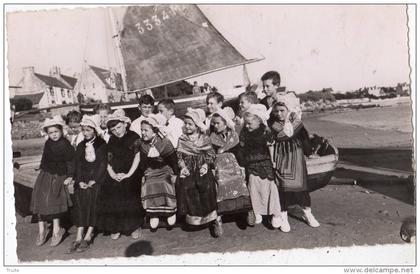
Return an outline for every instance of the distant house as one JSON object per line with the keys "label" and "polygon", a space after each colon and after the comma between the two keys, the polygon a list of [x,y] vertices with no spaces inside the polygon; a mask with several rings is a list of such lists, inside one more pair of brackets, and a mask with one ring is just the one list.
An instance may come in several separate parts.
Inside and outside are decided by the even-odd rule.
{"label": "distant house", "polygon": [[371,87],[370,87],[367,89],[369,94],[370,95],[378,97],[386,95],[385,94],[382,88],[375,86]]}
{"label": "distant house", "polygon": [[52,106],[70,104],[76,103],[77,101],[74,91],[74,86],[77,80],[77,79],[60,73],[60,69],[56,66],[51,69],[48,76],[43,74],[35,73],[34,67],[23,67],[23,76],[18,83],[19,88],[14,90],[14,99],[22,98],[26,98],[32,101],[33,108],[44,108]]}
{"label": "distant house", "polygon": [[98,67],[91,65],[85,63],[84,67],[76,84],[75,89],[76,93],[83,95],[83,100],[86,102],[92,101],[97,102],[107,103],[112,102],[121,102],[123,95],[123,90],[122,79],[121,74],[117,73],[113,70],[108,70]]}
{"label": "distant house", "polygon": [[409,84],[407,83],[398,83],[396,89],[396,91],[397,95],[402,96],[409,96],[411,93],[411,89]]}

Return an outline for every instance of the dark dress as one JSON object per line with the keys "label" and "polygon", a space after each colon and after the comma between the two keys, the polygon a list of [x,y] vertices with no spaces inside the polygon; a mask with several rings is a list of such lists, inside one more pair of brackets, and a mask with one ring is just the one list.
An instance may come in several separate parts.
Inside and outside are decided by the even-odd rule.
{"label": "dark dress", "polygon": [[[85,158],[85,150],[87,141],[85,140],[80,143],[77,147],[76,154],[76,167],[74,191],[74,204],[73,213],[74,225],[78,227],[82,227],[95,226],[97,219],[97,202],[100,189],[106,176],[107,158],[106,142],[98,136],[92,142],[95,152],[95,160],[92,162],[88,162]],[[92,187],[85,189],[80,188],[79,183],[82,182],[87,183],[92,180],[96,182]]]}
{"label": "dark dress", "polygon": [[261,179],[265,179],[274,180],[274,174],[270,154],[267,143],[272,143],[273,140],[271,132],[266,126],[262,125],[259,128],[251,132],[247,131],[247,129],[243,128],[240,134],[240,149],[237,155],[238,161],[243,167],[244,165],[248,178],[250,174],[260,177]]}
{"label": "dark dress", "polygon": [[64,213],[73,205],[67,187],[63,184],[66,178],[74,176],[74,150],[69,141],[62,137],[59,140],[55,141],[48,139],[45,144],[40,166],[40,173],[38,176],[33,189],[30,208],[33,213],[37,215],[40,221],[48,221],[55,218],[59,218]]}
{"label": "dark dress", "polygon": [[212,144],[217,154],[215,162],[215,176],[217,180],[217,191],[218,213],[221,214],[234,213],[251,210],[252,208],[250,197],[246,182],[245,169],[239,165],[237,159],[239,148],[239,135],[233,130],[229,130],[223,134],[213,132],[210,136]]}
{"label": "dark dress", "polygon": [[[140,181],[137,171],[130,177],[119,182],[111,178],[107,171],[104,183],[101,188],[98,201],[98,214],[97,225],[98,229],[106,232],[115,233],[119,232],[125,234],[129,234],[141,226],[143,221],[143,217],[140,199]],[[139,137],[135,132],[128,130],[124,137],[118,138],[112,135],[107,145],[108,163],[116,173],[128,173],[132,165],[134,159],[139,147]]]}
{"label": "dark dress", "polygon": [[[186,216],[186,223],[193,225],[203,225],[217,219],[216,181],[211,170],[216,156],[214,150],[211,145],[210,138],[204,135],[200,135],[197,141],[191,141],[186,135],[182,135],[179,140],[177,154],[181,168],[184,164],[188,168],[190,175],[184,178],[179,177],[177,184],[177,189],[178,213],[182,216]],[[208,172],[204,175],[200,177],[200,169],[205,162],[208,166]]]}
{"label": "dark dress", "polygon": [[[168,217],[173,215],[176,213],[177,207],[175,188],[176,176],[179,172],[177,161],[177,156],[172,144],[169,139],[156,136],[154,140],[150,143],[142,142],[140,148],[141,169],[144,173],[141,185],[141,201],[147,215],[151,217],[156,217],[161,216]],[[159,152],[159,156],[154,157],[150,157],[149,152],[152,147],[152,143],[154,148]]]}
{"label": "dark dress", "polygon": [[268,121],[275,140],[274,147],[274,160],[276,165],[275,172],[275,180],[279,188],[279,191],[282,208],[286,208],[290,205],[295,204],[299,204],[300,206],[309,207],[311,203],[307,183],[307,170],[305,156],[310,155],[312,149],[309,138],[309,135],[300,119],[294,119],[291,121],[293,128],[293,136],[286,136],[283,130],[284,124],[279,122]]}

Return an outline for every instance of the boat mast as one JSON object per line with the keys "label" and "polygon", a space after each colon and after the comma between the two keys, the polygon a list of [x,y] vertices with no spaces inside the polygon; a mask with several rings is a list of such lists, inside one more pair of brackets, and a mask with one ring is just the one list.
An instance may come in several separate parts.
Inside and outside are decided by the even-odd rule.
{"label": "boat mast", "polygon": [[112,37],[114,39],[117,51],[117,65],[122,77],[123,89],[124,94],[127,94],[128,89],[126,79],[126,73],[123,60],[121,48],[120,35],[120,28],[118,23],[115,19],[114,15],[112,11],[112,8],[108,8],[108,11],[111,22],[113,34]]}

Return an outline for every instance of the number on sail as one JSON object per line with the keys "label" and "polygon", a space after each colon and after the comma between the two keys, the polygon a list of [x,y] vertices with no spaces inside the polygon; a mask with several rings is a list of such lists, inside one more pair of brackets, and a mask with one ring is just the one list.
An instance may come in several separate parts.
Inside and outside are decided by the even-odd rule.
{"label": "number on sail", "polygon": [[142,22],[144,23],[147,30],[151,31],[153,29],[153,25],[150,24],[149,19],[146,19]]}
{"label": "number on sail", "polygon": [[152,19],[155,23],[156,27],[157,26],[161,25],[161,20],[156,16],[158,15],[154,15],[153,14]]}
{"label": "number on sail", "polygon": [[135,25],[139,33],[142,34],[144,33],[144,28],[140,26],[142,25],[140,23],[136,23]]}
{"label": "number on sail", "polygon": [[167,11],[162,11],[162,19],[165,20],[169,19],[169,17],[168,13],[165,12]]}

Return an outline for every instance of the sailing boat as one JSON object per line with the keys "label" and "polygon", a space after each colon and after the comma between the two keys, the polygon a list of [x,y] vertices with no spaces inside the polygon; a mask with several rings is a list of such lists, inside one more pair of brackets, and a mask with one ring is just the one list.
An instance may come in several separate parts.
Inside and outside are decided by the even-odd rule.
{"label": "sailing boat", "polygon": [[[173,84],[180,81],[213,72],[247,64],[261,60],[257,58],[246,58],[231,44],[221,35],[196,5],[151,5],[149,6],[130,6],[116,11],[121,14],[122,27],[117,23],[117,46],[119,50],[121,62],[120,69],[125,93],[130,94]],[[320,157],[307,160],[308,178],[308,184],[311,192],[324,186],[330,181],[338,161],[338,152],[336,148],[326,142],[321,142],[318,148]],[[14,179],[16,190],[16,206],[21,208],[17,210],[24,214],[28,214],[30,195],[38,173],[36,169],[39,165],[41,156],[34,156],[15,160]],[[181,114],[189,107],[204,107],[206,94],[180,96],[172,98],[175,102],[177,114]],[[137,102],[110,103],[112,109],[124,108],[127,114],[133,118],[133,113],[137,112]],[[245,88],[236,90],[220,91],[225,97],[228,103],[233,101]],[[157,99],[168,97],[167,90],[160,88],[156,94]],[[86,113],[93,112],[93,105],[80,105],[81,111]],[[244,69],[244,79],[249,82],[247,74]],[[111,18],[115,15],[111,12]]]}
{"label": "sailing boat", "polygon": [[[122,8],[109,8],[110,18],[114,29],[119,68],[122,76],[124,90],[124,94],[140,94],[147,90],[152,90],[155,100],[170,97],[177,103],[175,112],[179,115],[185,113],[187,107],[204,107],[206,94],[184,94],[177,96],[172,96],[168,92],[168,87],[181,81],[202,75],[239,66],[243,66],[247,64],[259,61],[264,58],[247,58],[241,53],[228,41],[223,36],[211,23],[201,10],[195,5],[150,5],[146,6],[130,6]],[[131,119],[137,112],[137,102],[110,103],[113,109],[124,108]],[[218,91],[225,96],[227,105],[232,105],[231,101],[236,99],[240,93],[246,91],[244,87]],[[93,112],[93,105],[80,105],[81,112]]]}

